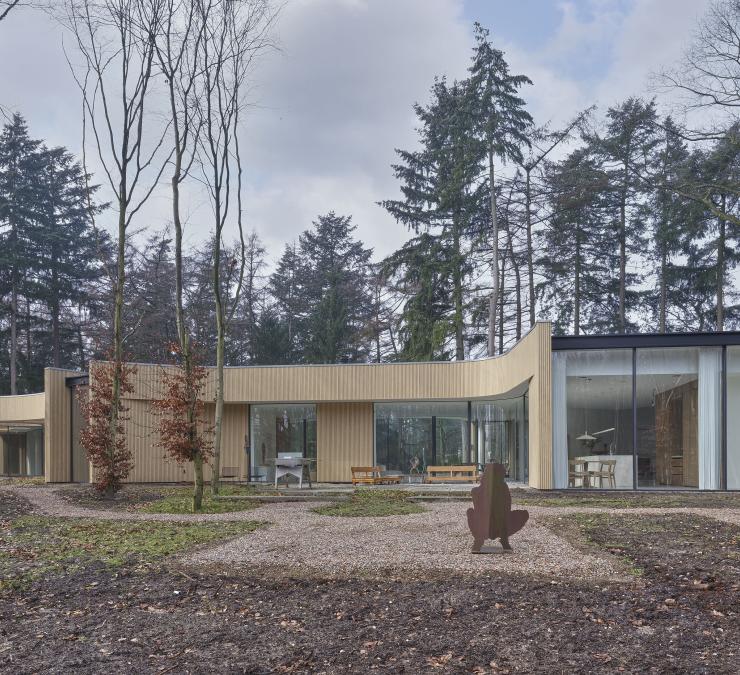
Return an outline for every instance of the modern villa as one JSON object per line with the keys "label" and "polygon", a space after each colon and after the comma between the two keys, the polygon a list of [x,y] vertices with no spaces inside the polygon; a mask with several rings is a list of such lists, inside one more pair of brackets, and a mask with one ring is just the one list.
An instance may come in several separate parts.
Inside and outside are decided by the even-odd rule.
{"label": "modern villa", "polygon": [[[233,367],[225,371],[225,407],[221,466],[223,475],[242,480],[272,480],[278,453],[295,453],[314,460],[312,472],[319,482],[350,482],[352,466],[376,466],[403,481],[420,482],[429,466],[478,465],[490,462],[505,463],[509,480],[540,489],[669,489],[740,490],[740,332],[552,337],[550,323],[541,321],[508,352],[495,358],[450,362]],[[90,384],[87,373],[47,368],[44,393],[0,397],[0,475],[43,476],[46,482],[86,482],[91,479],[89,466],[79,442],[80,416],[77,396]],[[191,480],[191,471],[164,457],[157,443],[151,401],[158,396],[165,366],[137,364],[133,391],[127,395],[126,437],[135,459],[129,482],[170,482]],[[214,384],[209,379],[205,400],[214,399]]]}

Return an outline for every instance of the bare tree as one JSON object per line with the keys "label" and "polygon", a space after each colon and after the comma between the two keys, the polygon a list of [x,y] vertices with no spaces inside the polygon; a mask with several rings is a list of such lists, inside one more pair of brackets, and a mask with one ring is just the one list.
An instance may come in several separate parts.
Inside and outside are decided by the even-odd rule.
{"label": "bare tree", "polygon": [[8,15],[10,11],[20,5],[20,0],[0,0],[0,21],[4,20]]}
{"label": "bare tree", "polygon": [[118,412],[120,405],[125,339],[122,319],[126,273],[126,241],[132,221],[154,190],[165,168],[167,158],[162,150],[168,125],[159,126],[155,132],[149,133],[153,125],[148,115],[151,107],[154,55],[154,39],[161,16],[142,0],[67,0],[65,22],[72,33],[82,64],[76,65],[67,57],[83,98],[83,124],[90,126],[96,152],[113,197],[113,204],[117,217],[116,273],[114,291],[112,360],[114,364],[110,421],[111,454],[115,451],[119,429]]}
{"label": "bare tree", "polygon": [[581,126],[594,109],[593,106],[581,112],[568,123],[564,129],[551,132],[547,128],[535,129],[531,135],[530,141],[531,145],[517,162],[524,172],[525,180],[524,187],[527,259],[527,271],[530,327],[534,326],[536,319],[536,298],[534,278],[533,223],[532,214],[533,195],[532,190],[532,174],[560,144],[568,140],[576,128]]}
{"label": "bare tree", "polygon": [[[212,480],[212,492],[217,495],[219,487],[224,391],[225,336],[230,322],[238,305],[244,281],[245,261],[245,242],[242,201],[242,163],[239,144],[239,130],[240,116],[245,106],[244,96],[249,74],[256,58],[271,46],[270,31],[276,15],[269,0],[196,0],[198,18],[202,31],[202,44],[199,54],[199,70],[202,80],[198,93],[197,113],[201,130],[198,140],[198,161],[211,203],[214,227],[213,274],[212,278],[217,330],[216,361],[216,391]],[[232,208],[236,211],[235,218],[240,244],[240,258],[226,260],[222,250],[224,233]],[[225,294],[224,278],[236,270],[238,279],[232,294]]]}
{"label": "bare tree", "polygon": [[[191,334],[185,313],[183,295],[183,221],[181,211],[181,187],[190,175],[196,155],[201,124],[197,112],[198,90],[202,74],[200,70],[205,24],[212,7],[211,3],[204,3],[202,7],[188,0],[152,0],[152,12],[163,17],[154,40],[156,63],[166,83],[171,133],[168,140],[171,148],[171,178],[172,212],[175,240],[175,311],[179,348],[177,356],[183,371],[183,381],[191,382],[194,376]],[[197,447],[200,436],[198,427],[200,402],[196,399],[201,388],[187,387],[183,389],[191,398],[184,407],[186,417],[183,428],[188,430],[191,451],[188,456],[193,466],[194,484],[193,509],[198,512],[202,507],[204,481],[203,472],[204,448]]]}
{"label": "bare tree", "polygon": [[[736,121],[740,107],[740,0],[715,0],[697,26],[692,41],[685,51],[677,66],[662,71],[656,78],[658,87],[676,91],[682,94],[682,103],[687,111],[699,109],[715,113],[715,120],[719,125],[720,133]],[[713,134],[710,130],[694,133],[696,138],[705,138]]]}

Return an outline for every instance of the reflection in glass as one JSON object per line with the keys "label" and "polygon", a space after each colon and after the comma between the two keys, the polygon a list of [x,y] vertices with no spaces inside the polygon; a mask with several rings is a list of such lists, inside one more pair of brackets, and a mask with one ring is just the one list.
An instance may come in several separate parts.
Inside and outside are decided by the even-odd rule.
{"label": "reflection in glass", "polygon": [[682,348],[638,349],[636,371],[637,420],[637,474],[639,487],[680,487],[710,489],[718,489],[720,484],[721,412],[721,348]]}
{"label": "reflection in glass", "polygon": [[526,482],[528,475],[528,468],[526,402],[526,394],[514,398],[473,402],[472,407],[473,435],[473,456],[479,464],[494,462],[504,464],[507,469],[507,479]]}
{"label": "reflection in glass", "polygon": [[375,404],[375,463],[384,467],[385,471],[422,476],[428,466],[470,464],[471,460],[467,431],[468,417],[467,402]]}
{"label": "reflection in glass", "polygon": [[43,427],[19,427],[9,427],[0,434],[0,475],[19,476],[40,476],[44,474],[44,446]]}
{"label": "reflection in glass", "polygon": [[633,485],[632,420],[632,351],[627,350],[590,350],[559,352],[553,353],[553,436],[555,487],[605,488],[630,489]]}
{"label": "reflection in glass", "polygon": [[[294,453],[312,459],[316,459],[316,413],[314,405],[287,405],[273,404],[252,406],[250,419],[252,464],[253,474],[269,481],[274,477],[274,459],[281,453]],[[315,472],[315,464],[311,464],[311,470]]]}
{"label": "reflection in glass", "polygon": [[740,346],[728,346],[727,351],[727,429],[726,433],[727,443],[727,489],[734,490],[740,490]]}

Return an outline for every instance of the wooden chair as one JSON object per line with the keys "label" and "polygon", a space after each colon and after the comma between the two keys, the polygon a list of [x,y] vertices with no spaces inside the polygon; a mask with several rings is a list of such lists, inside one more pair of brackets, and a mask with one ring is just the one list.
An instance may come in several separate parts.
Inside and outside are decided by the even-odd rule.
{"label": "wooden chair", "polygon": [[617,461],[612,459],[613,460],[598,460],[599,468],[594,471],[589,471],[590,476],[595,481],[597,478],[599,482],[599,488],[603,488],[604,479],[606,479],[609,488],[616,488],[616,483],[615,470]]}
{"label": "wooden chair", "polygon": [[476,482],[480,479],[477,465],[451,465],[449,466],[428,466],[425,481],[429,483],[438,482]]}
{"label": "wooden chair", "polygon": [[[582,487],[586,488],[590,487],[590,479],[592,475],[588,470],[588,462],[589,461],[577,458],[568,460],[569,469],[568,480],[568,487]],[[576,486],[576,482],[579,478],[582,482],[580,486]]]}

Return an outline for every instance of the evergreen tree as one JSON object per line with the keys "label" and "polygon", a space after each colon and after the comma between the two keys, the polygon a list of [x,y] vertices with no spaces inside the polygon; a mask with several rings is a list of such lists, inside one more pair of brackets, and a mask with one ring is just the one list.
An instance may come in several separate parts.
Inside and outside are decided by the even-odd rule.
{"label": "evergreen tree", "polygon": [[551,214],[547,228],[542,232],[542,249],[544,253],[539,262],[544,278],[540,288],[543,308],[554,322],[554,331],[559,334],[612,332],[618,320],[618,279],[615,273],[615,262],[618,256],[613,228],[607,213],[608,176],[586,146],[574,151],[560,163],[552,165],[548,173],[548,186]]}
{"label": "evergreen tree", "polygon": [[478,180],[482,147],[475,138],[469,86],[464,83],[455,83],[449,87],[444,79],[436,81],[432,89],[432,103],[426,107],[415,105],[415,111],[421,123],[420,132],[421,149],[417,151],[396,151],[402,162],[393,166],[395,175],[401,182],[402,200],[387,200],[381,204],[400,222],[416,233],[428,232],[439,249],[438,272],[449,275],[451,298],[449,314],[433,332],[438,336],[441,330],[448,331],[454,342],[454,353],[457,360],[465,359],[466,329],[466,307],[469,301],[467,279],[471,273],[470,251],[479,234],[475,217],[485,197],[485,185]]}
{"label": "evergreen tree", "polygon": [[689,153],[677,127],[671,117],[667,117],[662,124],[662,137],[656,149],[652,179],[654,188],[649,195],[648,207],[652,224],[652,244],[651,257],[655,265],[657,293],[651,293],[648,304],[652,309],[653,320],[650,326],[657,326],[659,333],[681,328],[670,320],[672,309],[679,300],[677,293],[677,283],[682,275],[682,267],[677,258],[682,253],[692,216],[698,209],[665,186],[677,180],[686,170]]}
{"label": "evergreen tree", "polygon": [[623,333],[635,330],[637,326],[629,319],[629,310],[636,308],[639,295],[635,288],[640,281],[639,275],[630,271],[630,260],[645,250],[646,212],[644,207],[646,187],[645,179],[649,172],[651,158],[658,141],[657,115],[654,102],[645,102],[638,98],[630,98],[621,104],[608,109],[606,130],[604,136],[591,140],[599,148],[610,180],[609,193],[614,214],[614,220],[619,247],[618,276],[619,281],[617,331]]}
{"label": "evergreen tree", "polygon": [[447,249],[439,239],[428,232],[422,232],[385,260],[384,265],[386,272],[395,283],[398,291],[404,299],[400,320],[398,361],[423,361],[448,360],[452,355],[449,348],[450,316],[453,310],[451,302],[451,279],[446,269],[445,258]]}
{"label": "evergreen tree", "polygon": [[369,263],[372,251],[364,247],[362,242],[352,237],[356,227],[352,225],[350,216],[343,217],[331,212],[315,220],[313,229],[305,231],[299,238],[299,297],[304,309],[299,323],[303,331],[302,360],[308,363],[335,363],[365,361],[368,357],[368,343],[364,329],[371,315],[372,301],[368,286]]}
{"label": "evergreen tree", "polygon": [[523,86],[533,82],[524,75],[512,75],[502,52],[494,48],[489,39],[489,32],[477,22],[474,27],[476,43],[470,73],[469,85],[473,93],[472,111],[475,121],[477,135],[484,148],[487,165],[490,205],[493,288],[489,303],[488,354],[495,354],[496,312],[499,302],[499,231],[495,184],[496,160],[522,162],[521,146],[529,145],[527,131],[533,123],[532,116],[525,110],[525,102],[518,93]]}
{"label": "evergreen tree", "polygon": [[[41,143],[30,138],[25,120],[16,113],[0,134],[0,268],[3,272],[2,295],[4,299],[9,347],[9,394],[19,394],[18,383],[22,313],[24,303],[30,319],[29,292],[34,255],[32,243],[37,214],[39,159],[38,149]],[[29,366],[31,358],[28,352],[25,357]],[[27,333],[27,344],[31,338]]]}
{"label": "evergreen tree", "polygon": [[78,359],[79,317],[75,317],[75,309],[85,302],[88,289],[99,280],[103,273],[98,248],[107,237],[96,234],[92,226],[92,217],[102,208],[91,204],[89,197],[97,190],[97,186],[89,186],[90,176],[85,176],[81,166],[65,148],[42,149],[39,158],[39,183],[37,207],[38,221],[33,233],[33,244],[37,270],[34,287],[36,298],[46,309],[50,320],[51,365],[58,368],[77,362],[81,366]]}

